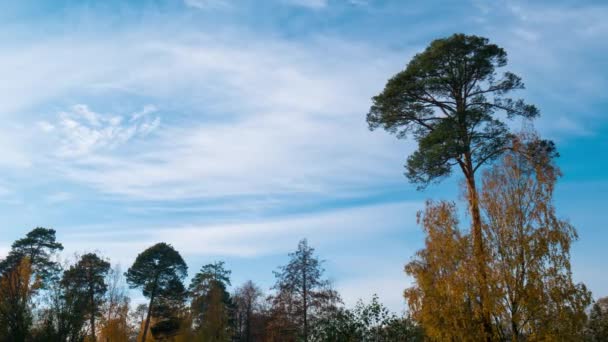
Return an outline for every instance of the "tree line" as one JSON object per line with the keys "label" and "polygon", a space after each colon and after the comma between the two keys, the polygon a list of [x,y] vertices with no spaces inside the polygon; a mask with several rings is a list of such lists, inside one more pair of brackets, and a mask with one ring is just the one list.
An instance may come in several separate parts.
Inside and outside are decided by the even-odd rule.
{"label": "tree line", "polygon": [[[325,277],[322,263],[305,239],[300,241],[287,264],[275,271],[276,282],[270,293],[266,293],[252,281],[248,281],[229,292],[231,273],[221,261],[205,265],[192,277],[187,287],[186,282],[188,268],[180,253],[167,243],[158,243],[139,253],[132,265],[124,272],[96,253],[88,253],[78,256],[72,264],[61,264],[57,257],[63,246],[55,237],[56,230],[38,227],[13,243],[8,256],[0,262],[0,341],[268,341],[387,341],[421,339],[422,331],[410,318],[394,315],[374,297],[369,303],[359,302],[353,309],[345,308],[339,294]],[[129,289],[139,290],[148,302],[134,306],[129,297]]]}
{"label": "tree line", "polygon": [[[382,92],[374,97],[366,119],[371,130],[382,128],[400,138],[414,138],[419,148],[408,157],[404,170],[408,179],[422,189],[457,172],[464,178],[461,187],[467,215],[460,215],[458,202],[429,199],[417,219],[425,234],[425,244],[404,267],[412,281],[403,294],[409,308],[407,316],[394,315],[374,297],[369,303],[360,302],[353,308],[345,308],[339,294],[325,278],[322,263],[303,239],[286,264],[275,272],[276,283],[267,295],[250,280],[229,292],[231,271],[221,261],[204,266],[185,284],[189,268],[173,246],[161,242],[141,252],[125,273],[97,254],[86,253],[70,265],[61,265],[52,258],[63,248],[52,229],[37,228],[15,242],[7,257],[0,262],[0,341],[400,341],[608,341],[608,301],[605,297],[594,302],[586,285],[573,281],[569,250],[578,237],[575,227],[558,215],[552,198],[561,173],[555,160],[560,156],[554,143],[539,136],[530,123],[541,114],[536,107],[510,95],[524,89],[523,79],[511,72],[497,72],[508,64],[506,51],[483,37],[456,34],[432,42],[425,50],[415,55],[403,70],[390,78]],[[127,288],[138,289],[149,302],[131,307]],[[507,120],[521,118],[526,127],[514,133]]]}

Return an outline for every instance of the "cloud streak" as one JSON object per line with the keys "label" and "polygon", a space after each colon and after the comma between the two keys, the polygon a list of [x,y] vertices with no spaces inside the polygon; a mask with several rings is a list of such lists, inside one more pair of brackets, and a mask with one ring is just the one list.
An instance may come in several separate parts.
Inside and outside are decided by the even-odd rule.
{"label": "cloud streak", "polygon": [[[86,60],[98,58],[117,61],[106,76],[94,75],[83,84],[73,83],[81,90],[78,102],[59,110],[55,118],[36,121],[36,128],[44,134],[38,140],[41,148],[33,158],[55,170],[58,177],[89,186],[103,193],[141,200],[166,200],[239,196],[262,196],[312,194],[323,196],[340,193],[369,191],[381,183],[403,181],[398,171],[402,162],[400,154],[409,147],[389,136],[369,132],[364,121],[364,115],[374,91],[384,83],[384,76],[401,60],[396,53],[378,53],[369,47],[325,38],[312,41],[310,46],[278,40],[255,43],[246,50],[240,49],[243,39],[207,37],[203,35],[193,41],[179,40],[169,43],[150,37],[124,56],[122,46],[133,44],[130,36],[92,46],[75,44],[74,53]],[[156,105],[144,105],[135,110],[88,104],[101,102],[100,98],[125,94],[154,99]],[[155,54],[155,60],[142,63],[136,57]],[[89,69],[87,65],[73,64],[72,73],[80,74],[80,68]],[[46,55],[62,50],[61,43],[49,49]],[[100,56],[88,56],[89,52],[104,51]],[[163,126],[159,129],[160,121],[159,110],[163,111]],[[178,112],[174,102],[177,97],[181,101]]]}
{"label": "cloud streak", "polygon": [[126,120],[124,116],[116,115],[103,115],[90,110],[88,106],[83,104],[76,104],[67,111],[59,112],[57,122],[53,123],[42,121],[38,123],[42,131],[53,136],[58,142],[58,147],[55,153],[59,158],[74,158],[85,157],[101,150],[112,150],[127,143],[134,138],[142,138],[156,130],[160,124],[160,116],[149,119],[143,118],[156,110],[153,106],[147,106],[141,111],[129,115],[130,120]]}
{"label": "cloud streak", "polygon": [[[158,226],[154,228],[140,229],[117,227],[105,231],[93,230],[82,230],[59,237],[67,249],[67,255],[75,252],[99,249],[106,255],[110,255],[125,264],[131,263],[137,253],[155,243],[161,241],[171,243],[182,253],[192,258],[205,256],[250,258],[272,255],[285,255],[297,245],[298,240],[305,237],[315,242],[315,246],[330,249],[346,243],[363,242],[369,236],[401,231],[410,232],[415,230],[415,221],[407,219],[408,224],[403,224],[406,218],[414,217],[423,204],[419,202],[397,202],[330,210],[302,215],[292,215],[244,221],[192,224],[177,226]],[[97,241],[106,241],[101,247]],[[380,220],[383,225],[377,225]],[[128,245],[132,247],[123,248]]]}

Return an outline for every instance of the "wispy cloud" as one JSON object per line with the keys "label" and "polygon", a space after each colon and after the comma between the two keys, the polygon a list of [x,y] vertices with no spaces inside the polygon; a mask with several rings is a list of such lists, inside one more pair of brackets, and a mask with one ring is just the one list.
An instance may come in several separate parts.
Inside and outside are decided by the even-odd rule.
{"label": "wispy cloud", "polygon": [[225,8],[229,6],[229,1],[227,0],[184,0],[184,4],[187,6],[199,9],[210,9]]}
{"label": "wispy cloud", "polygon": [[328,0],[282,0],[290,4],[309,8],[314,9],[320,9],[324,8],[328,6]]}
{"label": "wispy cloud", "polygon": [[129,121],[120,115],[106,115],[94,112],[87,105],[78,104],[73,106],[67,111],[63,111],[58,114],[58,120],[54,123],[43,121],[39,122],[39,126],[44,133],[56,135],[59,144],[56,153],[61,158],[73,158],[87,156],[95,152],[114,149],[126,143],[134,137],[144,137],[160,126],[160,117],[145,119],[144,116],[157,110],[152,106],[147,106],[141,111],[129,115]]}
{"label": "wispy cloud", "polygon": [[[106,231],[92,230],[82,230],[78,233],[72,232],[60,237],[67,249],[65,253],[69,254],[79,251],[100,248],[104,254],[111,255],[123,264],[129,264],[140,251],[159,241],[164,241],[172,244],[182,253],[191,258],[204,256],[219,257],[239,257],[248,258],[272,255],[287,255],[301,238],[309,238],[318,248],[333,249],[346,244],[365,241],[369,236],[397,232],[412,232],[416,230],[415,220],[410,220],[422,206],[422,202],[397,202],[330,210],[300,215],[284,216],[254,220],[207,224],[194,224],[178,226],[160,226],[144,229],[126,229],[122,226],[112,230],[106,225]],[[106,241],[101,247],[97,241]],[[130,248],[123,248],[128,244]]]}
{"label": "wispy cloud", "polygon": [[[71,49],[85,60],[98,58],[117,61],[107,75],[94,75],[80,86],[77,81],[73,86],[83,91],[81,100],[98,104],[111,95],[133,94],[155,99],[156,105],[141,105],[138,110],[116,110],[116,105],[104,107],[82,104],[72,105],[50,118],[36,121],[40,144],[36,155],[49,153],[59,159],[37,159],[51,164],[61,177],[93,187],[99,191],[135,199],[179,199],[188,198],[312,193],[324,196],[333,192],[360,191],[391,179],[400,183],[401,153],[410,146],[389,136],[369,132],[364,119],[370,97],[384,82],[385,76],[400,63],[399,54],[378,52],[368,46],[324,38],[311,41],[308,45],[276,39],[253,43],[245,50],[240,47],[246,37],[201,37],[193,41],[176,39],[170,43],[149,37],[137,46],[128,35],[98,48],[76,43]],[[174,107],[174,98],[180,98],[180,112],[170,109],[159,131],[158,106]],[[72,72],[78,74],[90,64],[75,63]],[[47,55],[60,51],[62,45],[60,41],[58,46],[50,45]],[[156,55],[155,59],[142,63],[137,56]],[[125,52],[122,45],[134,45],[132,50]],[[91,51],[102,55],[88,56]]]}
{"label": "wispy cloud", "polygon": [[69,200],[72,199],[72,194],[68,192],[66,192],[60,191],[62,192],[58,192],[50,194],[46,197],[47,202],[54,204],[64,202]]}
{"label": "wispy cloud", "polygon": [[477,2],[483,23],[479,28],[480,34],[487,36],[507,50],[509,54],[510,68],[522,76],[528,89],[522,94],[540,107],[542,114],[536,126],[544,133],[555,139],[590,134],[590,127],[585,127],[590,120],[598,120],[603,114],[596,109],[608,100],[608,94],[604,91],[608,86],[608,80],[597,70],[604,70],[608,65],[604,60],[595,56],[608,54],[608,45],[597,44],[608,34],[608,26],[604,18],[608,8],[605,4],[576,4],[545,2],[535,3],[517,1]]}

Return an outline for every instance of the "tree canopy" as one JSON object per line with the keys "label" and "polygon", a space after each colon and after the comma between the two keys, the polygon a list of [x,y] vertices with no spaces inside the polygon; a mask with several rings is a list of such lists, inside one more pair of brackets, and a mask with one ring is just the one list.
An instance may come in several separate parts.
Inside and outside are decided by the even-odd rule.
{"label": "tree canopy", "polygon": [[509,119],[518,116],[532,119],[540,114],[537,108],[522,101],[506,97],[512,91],[523,89],[524,85],[520,77],[508,71],[499,76],[497,69],[507,65],[507,54],[505,50],[492,43],[486,38],[461,34],[455,34],[447,38],[434,40],[423,52],[415,55],[404,70],[398,73],[390,79],[381,93],[373,98],[373,104],[367,116],[367,120],[371,130],[380,127],[403,138],[411,133],[418,142],[418,150],[407,159],[406,174],[411,181],[423,186],[450,174],[453,166],[459,166],[465,174],[472,175],[485,163],[498,157],[509,144],[509,130],[498,114],[503,111]]}
{"label": "tree canopy", "polygon": [[231,284],[230,277],[231,271],[226,269],[224,262],[219,261],[214,263],[203,265],[200,270],[193,278],[189,288],[192,298],[191,309],[194,322],[200,337],[206,341],[227,341],[230,337],[230,324],[233,306],[227,287]]}
{"label": "tree canopy", "polygon": [[164,243],[158,243],[147,249],[138,255],[135,261],[125,274],[128,283],[131,288],[141,288],[144,296],[150,299],[146,321],[143,330],[142,340],[145,342],[150,323],[151,312],[156,303],[155,300],[172,299],[183,296],[184,290],[182,281],[187,275],[187,266],[180,254],[170,245]]}
{"label": "tree canopy", "polygon": [[322,267],[322,261],[317,258],[314,254],[314,248],[310,247],[307,240],[304,239],[299,242],[297,250],[289,254],[290,260],[287,265],[280,267],[279,271],[275,272],[276,282],[274,287],[279,293],[274,299],[277,303],[285,309],[287,315],[292,316],[292,320],[296,322],[299,337],[306,341],[308,340],[310,322],[318,311],[322,311],[325,306],[332,306],[340,300],[336,293],[329,286],[329,282],[323,278],[324,269]]}
{"label": "tree canopy", "polygon": [[57,242],[55,236],[55,230],[38,227],[27,233],[25,237],[14,242],[6,258],[0,262],[0,334],[9,341],[24,341],[27,337],[32,320],[31,309],[31,298],[38,290],[46,287],[59,272],[59,266],[51,257],[58,251],[64,250],[62,244]]}
{"label": "tree canopy", "polygon": [[82,313],[89,317],[90,325],[90,335],[92,340],[96,342],[96,329],[95,320],[101,313],[101,307],[105,299],[104,296],[107,290],[105,279],[110,269],[110,263],[102,259],[94,253],[87,253],[81,257],[77,263],[64,272],[62,281],[64,286],[70,291],[70,295],[76,297],[82,307]]}

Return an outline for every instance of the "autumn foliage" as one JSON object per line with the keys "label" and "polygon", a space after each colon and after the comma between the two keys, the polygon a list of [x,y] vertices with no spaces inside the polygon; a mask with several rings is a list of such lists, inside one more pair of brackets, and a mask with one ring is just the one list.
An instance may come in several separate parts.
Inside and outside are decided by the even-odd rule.
{"label": "autumn foliage", "polygon": [[[581,338],[586,317],[585,310],[591,300],[590,294],[583,284],[575,284],[572,279],[570,263],[570,246],[577,237],[574,227],[556,215],[553,203],[553,192],[560,173],[552,160],[552,150],[538,145],[539,141],[533,137],[514,138],[511,151],[483,175],[480,206],[482,210],[483,236],[486,246],[485,261],[487,265],[490,288],[487,306],[493,320],[492,339],[517,341],[576,340]],[[456,204],[445,202],[428,202],[425,211],[418,217],[427,235],[426,245],[406,267],[406,272],[415,279],[415,285],[405,291],[405,295],[415,318],[421,323],[429,337],[439,340],[477,340],[483,337],[480,314],[475,303],[478,298],[471,285],[474,281],[473,257],[471,253],[471,235],[459,227]]]}

